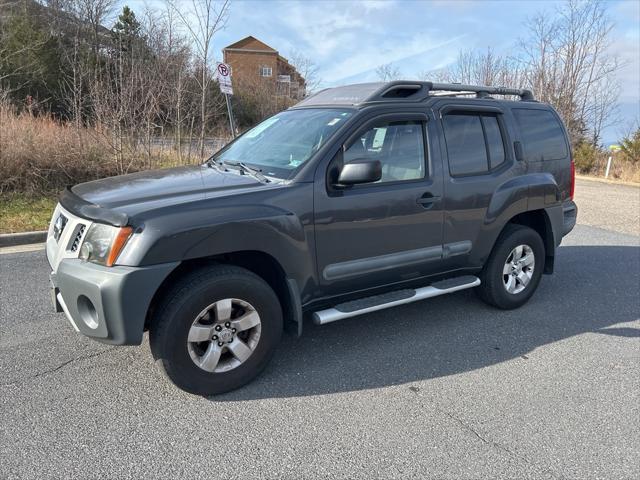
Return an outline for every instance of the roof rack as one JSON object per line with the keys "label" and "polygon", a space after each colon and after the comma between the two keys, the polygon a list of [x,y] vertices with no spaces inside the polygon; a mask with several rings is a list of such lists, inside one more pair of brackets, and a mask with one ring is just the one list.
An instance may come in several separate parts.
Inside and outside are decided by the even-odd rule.
{"label": "roof rack", "polygon": [[430,98],[441,96],[455,96],[474,95],[478,98],[490,98],[490,95],[498,95],[517,96],[523,101],[535,101],[532,92],[526,89],[517,89],[502,87],[482,86],[453,83],[440,83],[417,81],[393,81],[384,83],[368,83],[347,85],[323,90],[302,100],[298,105],[302,106],[319,105],[361,105],[374,103],[387,102],[391,100],[412,103],[420,102]]}
{"label": "roof rack", "polygon": [[386,101],[389,99],[398,99],[405,98],[411,101],[423,101],[426,97],[441,96],[458,96],[475,94],[477,98],[487,98],[491,95],[506,95],[517,96],[524,101],[533,101],[534,99],[532,92],[526,89],[517,89],[502,87],[498,87],[452,83],[416,82],[398,81],[394,81],[382,85],[382,87],[368,97],[363,103]]}

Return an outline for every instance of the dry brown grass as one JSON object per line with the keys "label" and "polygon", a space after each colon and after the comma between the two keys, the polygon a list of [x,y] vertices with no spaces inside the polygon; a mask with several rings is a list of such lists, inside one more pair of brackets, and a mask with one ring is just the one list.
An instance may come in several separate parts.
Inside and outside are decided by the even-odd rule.
{"label": "dry brown grass", "polygon": [[10,107],[0,106],[0,192],[23,192],[33,194],[40,194],[61,189],[67,184],[85,181],[115,174],[116,170],[113,164],[108,143],[98,135],[84,129],[78,129],[45,116],[35,117],[26,113],[16,114]]}
{"label": "dry brown grass", "polygon": [[[626,182],[640,183],[640,165],[634,164],[631,162],[625,161],[620,154],[614,154],[608,179]],[[604,178],[608,157],[608,155],[599,155],[595,161],[593,167],[587,171],[581,171],[582,174],[594,177]]]}
{"label": "dry brown grass", "polygon": [[[155,148],[148,149],[141,145],[133,147],[134,142],[118,142],[107,132],[86,128],[78,128],[73,124],[59,121],[48,116],[33,116],[26,113],[17,114],[11,107],[0,104],[0,193],[4,196],[15,193],[23,193],[40,196],[59,191],[68,185],[149,168],[160,168],[182,164],[201,162],[195,156],[179,158],[173,148]],[[119,151],[114,145],[122,147]]]}

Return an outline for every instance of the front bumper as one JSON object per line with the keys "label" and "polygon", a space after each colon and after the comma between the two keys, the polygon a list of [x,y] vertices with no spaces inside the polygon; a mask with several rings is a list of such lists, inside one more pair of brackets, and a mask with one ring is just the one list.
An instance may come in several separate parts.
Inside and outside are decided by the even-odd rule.
{"label": "front bumper", "polygon": [[146,315],[152,299],[159,286],[178,264],[177,262],[143,267],[133,267],[123,266],[105,267],[81,260],[67,258],[60,262],[56,272],[51,274],[52,298],[56,311],[63,311],[76,330],[87,336],[104,343],[119,345],[137,345],[141,343]]}

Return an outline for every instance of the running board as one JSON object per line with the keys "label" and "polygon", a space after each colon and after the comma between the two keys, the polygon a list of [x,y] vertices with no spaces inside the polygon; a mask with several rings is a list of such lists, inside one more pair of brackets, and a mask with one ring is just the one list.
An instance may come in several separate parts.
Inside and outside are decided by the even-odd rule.
{"label": "running board", "polygon": [[321,325],[340,320],[388,308],[470,288],[480,285],[480,279],[474,276],[469,275],[449,279],[436,282],[429,286],[416,289],[405,289],[343,303],[331,308],[315,312],[313,315],[314,323]]}

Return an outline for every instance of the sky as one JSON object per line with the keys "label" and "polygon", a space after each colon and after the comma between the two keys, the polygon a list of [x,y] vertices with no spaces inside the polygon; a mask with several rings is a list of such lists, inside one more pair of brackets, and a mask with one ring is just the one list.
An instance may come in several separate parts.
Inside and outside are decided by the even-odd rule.
{"label": "sky", "polygon": [[[443,68],[455,62],[460,50],[492,48],[496,53],[510,54],[524,33],[526,20],[541,11],[553,16],[560,3],[550,0],[511,1],[467,0],[309,0],[305,1],[247,0],[232,0],[229,17],[225,27],[214,39],[213,46],[218,60],[222,59],[222,48],[251,34],[274,48],[285,58],[296,50],[317,63],[323,86],[328,86],[378,80],[375,71],[379,65],[390,63],[407,79],[419,78],[422,73]],[[612,0],[607,2],[608,12],[613,22],[611,53],[616,54],[625,65],[616,76],[622,86],[618,121],[605,130],[602,141],[606,144],[615,142],[635,122],[640,121],[640,0]],[[164,8],[160,0],[124,0],[139,16],[147,8]],[[187,7],[191,0],[177,0]]]}

